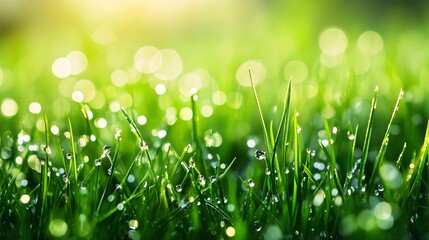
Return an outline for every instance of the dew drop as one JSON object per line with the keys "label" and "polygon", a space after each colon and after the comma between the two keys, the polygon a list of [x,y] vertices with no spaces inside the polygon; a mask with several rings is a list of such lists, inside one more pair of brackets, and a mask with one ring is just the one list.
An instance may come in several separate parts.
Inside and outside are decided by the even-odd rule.
{"label": "dew drop", "polygon": [[141,151],[147,151],[149,149],[148,146],[144,140],[143,139],[140,143],[140,147]]}
{"label": "dew drop", "polygon": [[252,188],[255,186],[254,180],[252,179],[248,179],[248,181],[247,182],[249,187]]}
{"label": "dew drop", "polygon": [[72,158],[72,154],[71,153],[67,153],[66,155],[66,159],[69,160]]}
{"label": "dew drop", "polygon": [[117,128],[115,134],[115,139],[120,141],[121,139],[121,129]]}
{"label": "dew drop", "polygon": [[109,202],[113,202],[113,201],[115,197],[114,195],[109,195],[107,198],[107,199]]}
{"label": "dew drop", "polygon": [[198,177],[198,181],[200,185],[204,186],[206,182],[205,177],[203,175],[199,175]]}
{"label": "dew drop", "polygon": [[109,145],[105,145],[103,148],[103,152],[100,158],[106,158],[110,152],[111,148]]}
{"label": "dew drop", "polygon": [[256,232],[260,232],[262,229],[262,225],[258,220],[254,222],[253,225]]}
{"label": "dew drop", "polygon": [[279,197],[278,199],[277,195],[273,195],[272,198],[272,202],[275,203],[279,202]]}
{"label": "dew drop", "polygon": [[129,223],[129,228],[133,230],[136,230],[138,227],[138,221],[134,219],[132,220],[130,220]]}
{"label": "dew drop", "polygon": [[179,185],[175,185],[177,186],[175,187],[177,192],[180,192],[178,193],[182,192],[182,187],[179,183]]}
{"label": "dew drop", "polygon": [[44,148],[43,148],[46,153],[48,154],[52,154],[51,148],[48,146],[44,146]]}
{"label": "dew drop", "polygon": [[118,204],[117,207],[118,210],[121,211],[124,209],[124,203],[122,202]]}
{"label": "dew drop", "polygon": [[220,227],[223,227],[221,228],[225,227],[225,222],[224,221],[220,221]]}
{"label": "dew drop", "polygon": [[68,179],[67,175],[63,175],[63,180],[65,183],[69,183],[69,177]]}
{"label": "dew drop", "polygon": [[265,160],[266,158],[266,152],[263,151],[258,149],[258,150],[255,151],[255,158],[258,160]]}
{"label": "dew drop", "polygon": [[212,175],[211,177],[210,175],[210,183],[212,183],[213,184],[216,180],[216,176]]}
{"label": "dew drop", "polygon": [[267,176],[271,174],[271,170],[268,168],[266,168],[265,171],[265,173]]}
{"label": "dew drop", "polygon": [[95,166],[101,166],[101,160],[100,159],[96,159],[94,162]]}
{"label": "dew drop", "polygon": [[189,167],[191,168],[195,168],[195,162],[192,157],[191,159],[190,157],[189,162]]}

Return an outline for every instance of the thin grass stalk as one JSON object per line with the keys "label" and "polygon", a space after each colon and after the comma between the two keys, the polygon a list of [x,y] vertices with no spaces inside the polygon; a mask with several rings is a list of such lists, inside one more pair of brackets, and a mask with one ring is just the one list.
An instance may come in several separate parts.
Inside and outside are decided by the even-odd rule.
{"label": "thin grass stalk", "polygon": [[359,193],[362,193],[364,189],[363,186],[363,178],[364,178],[366,162],[368,157],[370,142],[371,137],[373,128],[374,119],[374,115],[377,105],[378,90],[378,86],[376,86],[374,90],[374,94],[372,99],[371,106],[368,123],[367,125],[364,142],[363,149],[363,153],[362,157],[361,166],[359,170],[358,183],[358,189]]}
{"label": "thin grass stalk", "polygon": [[[282,139],[284,140],[286,139],[285,134],[287,137],[287,132],[288,128],[290,111],[291,91],[291,80],[289,80],[287,90],[284,99],[283,109],[278,131],[277,132],[273,147],[272,165],[275,165],[275,169],[277,170],[277,174],[279,178],[278,182],[281,186],[283,182],[280,166],[277,155],[276,156],[277,147],[279,146],[281,138],[281,134],[282,132],[286,132],[283,137]],[[285,157],[284,154],[283,157]],[[284,167],[283,170],[285,169]]]}
{"label": "thin grass stalk", "polygon": [[368,189],[371,193],[374,188],[374,184],[375,178],[381,165],[382,161],[387,150],[388,145],[389,141],[389,136],[391,131],[391,127],[399,109],[399,105],[404,94],[403,90],[401,89],[391,117],[386,131],[383,140],[382,145],[378,154],[376,158],[372,174],[368,184]]}
{"label": "thin grass stalk", "polygon": [[269,137],[265,122],[262,111],[257,93],[255,84],[252,75],[250,67],[249,69],[249,76],[251,84],[257,107],[258,114],[260,119],[263,130],[264,137],[265,143],[267,150],[267,159],[270,159],[271,154],[270,149],[271,149],[269,141],[270,138]]}
{"label": "thin grass stalk", "polygon": [[38,224],[39,222],[37,237],[38,235],[38,239],[44,238],[43,237],[42,231],[47,228],[44,227],[44,225],[46,216],[45,216],[47,200],[48,186],[48,176],[49,154],[49,126],[47,117],[45,114],[44,118],[45,136],[45,144],[46,144],[44,148],[45,156],[44,164],[41,164],[41,182],[39,190],[39,195],[38,199],[37,208],[39,209],[39,213]]}

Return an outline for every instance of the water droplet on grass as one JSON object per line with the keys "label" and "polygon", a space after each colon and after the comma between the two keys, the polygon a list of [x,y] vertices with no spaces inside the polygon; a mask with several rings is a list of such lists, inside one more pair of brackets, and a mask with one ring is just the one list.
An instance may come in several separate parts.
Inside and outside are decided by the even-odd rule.
{"label": "water droplet on grass", "polygon": [[179,193],[183,191],[181,190],[183,190],[181,185],[179,184],[180,185],[176,185],[176,187],[175,187],[177,192],[179,192]]}
{"label": "water droplet on grass", "polygon": [[132,220],[130,220],[129,223],[129,228],[133,230],[137,229],[138,227],[138,221],[134,219]]}
{"label": "water droplet on grass", "polygon": [[273,195],[272,198],[272,202],[275,203],[279,202],[279,197],[278,199],[277,195]]}
{"label": "water droplet on grass", "polygon": [[66,155],[66,159],[69,160],[72,158],[72,154],[71,153],[67,153]]}
{"label": "water droplet on grass", "polygon": [[248,181],[247,182],[249,187],[252,188],[255,186],[254,180],[252,179],[248,179]]}
{"label": "water droplet on grass", "polygon": [[226,165],[223,163],[220,164],[220,169],[222,169],[222,170],[226,168]]}
{"label": "water droplet on grass", "polygon": [[103,152],[100,158],[106,158],[110,152],[111,148],[109,145],[105,145],[103,148]]}
{"label": "water droplet on grass", "polygon": [[96,159],[94,162],[95,166],[101,166],[101,160],[100,159]]}
{"label": "water droplet on grass", "polygon": [[216,180],[216,176],[212,175],[211,177],[210,175],[210,183],[212,183],[213,184]]}
{"label": "water droplet on grass", "polygon": [[69,183],[69,177],[68,179],[67,175],[63,175],[63,180],[65,183]]}
{"label": "water droplet on grass", "polygon": [[258,160],[265,160],[266,158],[266,152],[263,151],[258,149],[258,150],[255,151],[255,158]]}
{"label": "water droplet on grass", "polygon": [[192,157],[191,159],[190,157],[189,162],[189,167],[191,168],[195,168],[195,162]]}
{"label": "water droplet on grass", "polygon": [[114,195],[109,195],[107,198],[107,199],[109,202],[113,202],[113,201],[115,197]]}
{"label": "water droplet on grass", "polygon": [[256,232],[260,232],[262,229],[262,225],[261,224],[258,220],[254,222],[253,225]]}
{"label": "water droplet on grass", "polygon": [[205,177],[203,175],[199,175],[198,177],[198,181],[200,185],[204,186],[206,182]]}
{"label": "water droplet on grass", "polygon": [[122,202],[118,204],[117,207],[118,210],[121,211],[124,209],[124,203]]}
{"label": "water droplet on grass", "polygon": [[140,143],[140,147],[141,151],[147,151],[149,148],[145,141],[143,139]]}
{"label": "water droplet on grass", "polygon": [[43,148],[46,154],[52,154],[52,152],[49,146],[44,146],[44,148]]}
{"label": "water droplet on grass", "polygon": [[271,170],[268,168],[266,168],[265,171],[265,173],[267,176],[271,174]]}

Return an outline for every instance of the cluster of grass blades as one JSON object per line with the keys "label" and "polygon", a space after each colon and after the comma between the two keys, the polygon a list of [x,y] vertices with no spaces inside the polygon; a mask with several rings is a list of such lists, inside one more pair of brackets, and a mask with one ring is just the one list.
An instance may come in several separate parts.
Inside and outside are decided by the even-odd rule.
{"label": "cluster of grass blades", "polygon": [[[358,146],[359,128],[350,123],[346,129],[337,128],[326,119],[317,147],[312,149],[304,146],[302,134],[307,128],[301,125],[298,112],[293,112],[291,106],[292,85],[290,80],[285,96],[281,116],[277,130],[273,122],[266,124],[252,77],[249,71],[254,96],[263,131],[265,148],[255,151],[255,162],[264,162],[264,168],[250,170],[245,176],[233,167],[235,159],[222,159],[222,155],[200,141],[198,117],[196,113],[197,95],[190,97],[193,111],[191,142],[184,150],[178,152],[168,142],[161,140],[156,145],[146,141],[131,115],[121,108],[130,129],[116,129],[112,146],[105,145],[93,134],[91,123],[87,121],[88,134],[77,138],[70,120],[67,129],[60,134],[50,134],[48,120],[45,116],[45,131],[43,143],[31,143],[29,134],[20,132],[16,141],[11,133],[4,134],[1,143],[2,150],[0,166],[0,239],[21,238],[119,238],[144,239],[156,237],[166,239],[194,239],[203,237],[249,239],[303,239],[400,237],[407,238],[427,236],[428,201],[427,192],[429,127],[426,132],[424,141],[419,151],[414,152],[411,159],[404,159],[405,144],[397,159],[386,159],[391,131],[404,92],[400,92],[384,137],[374,161],[370,161],[370,147],[378,144],[371,142],[379,88],[375,88],[362,146]],[[137,153],[133,159],[125,159],[123,150]],[[123,131],[130,131],[136,138],[123,140]],[[346,153],[338,152],[339,146],[346,146]]]}

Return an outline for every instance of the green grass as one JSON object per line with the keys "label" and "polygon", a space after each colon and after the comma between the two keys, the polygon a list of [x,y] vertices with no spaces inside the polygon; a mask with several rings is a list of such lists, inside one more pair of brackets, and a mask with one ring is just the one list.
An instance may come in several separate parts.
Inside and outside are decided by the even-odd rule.
{"label": "green grass", "polygon": [[[112,129],[108,146],[86,114],[85,106],[81,105],[83,116],[68,120],[68,127],[56,135],[52,134],[48,117],[44,118],[43,132],[33,128],[32,132],[6,133],[1,137],[2,157],[0,164],[0,238],[119,238],[148,239],[157,237],[164,239],[233,238],[242,239],[264,239],[389,238],[427,237],[428,201],[427,193],[428,175],[427,165],[429,136],[429,128],[420,146],[411,146],[413,154],[403,154],[409,147],[403,141],[403,148],[395,158],[387,157],[386,152],[392,151],[390,144],[392,127],[402,107],[401,100],[404,94],[401,90],[381,144],[373,139],[373,131],[380,126],[376,122],[379,90],[376,86],[369,110],[365,134],[359,132],[359,124],[352,119],[346,119],[347,125],[326,119],[319,123],[321,127],[315,131],[309,124],[300,120],[299,109],[293,111],[292,90],[294,86],[290,80],[286,89],[281,114],[267,124],[257,91],[249,71],[255,100],[254,108],[259,116],[264,142],[250,159],[244,156],[226,157],[214,147],[204,144],[200,119],[196,110],[199,103],[197,95],[192,95],[190,103],[193,114],[190,133],[190,141],[184,149],[177,149],[165,138],[148,138],[135,122],[135,110],[122,108],[122,114],[118,119],[122,128]],[[250,161],[246,172],[235,166],[238,161]],[[78,135],[72,127],[77,124],[86,127]],[[317,143],[308,147],[307,140]],[[391,108],[390,102],[386,102],[385,108]],[[30,139],[22,142],[23,135]]]}

